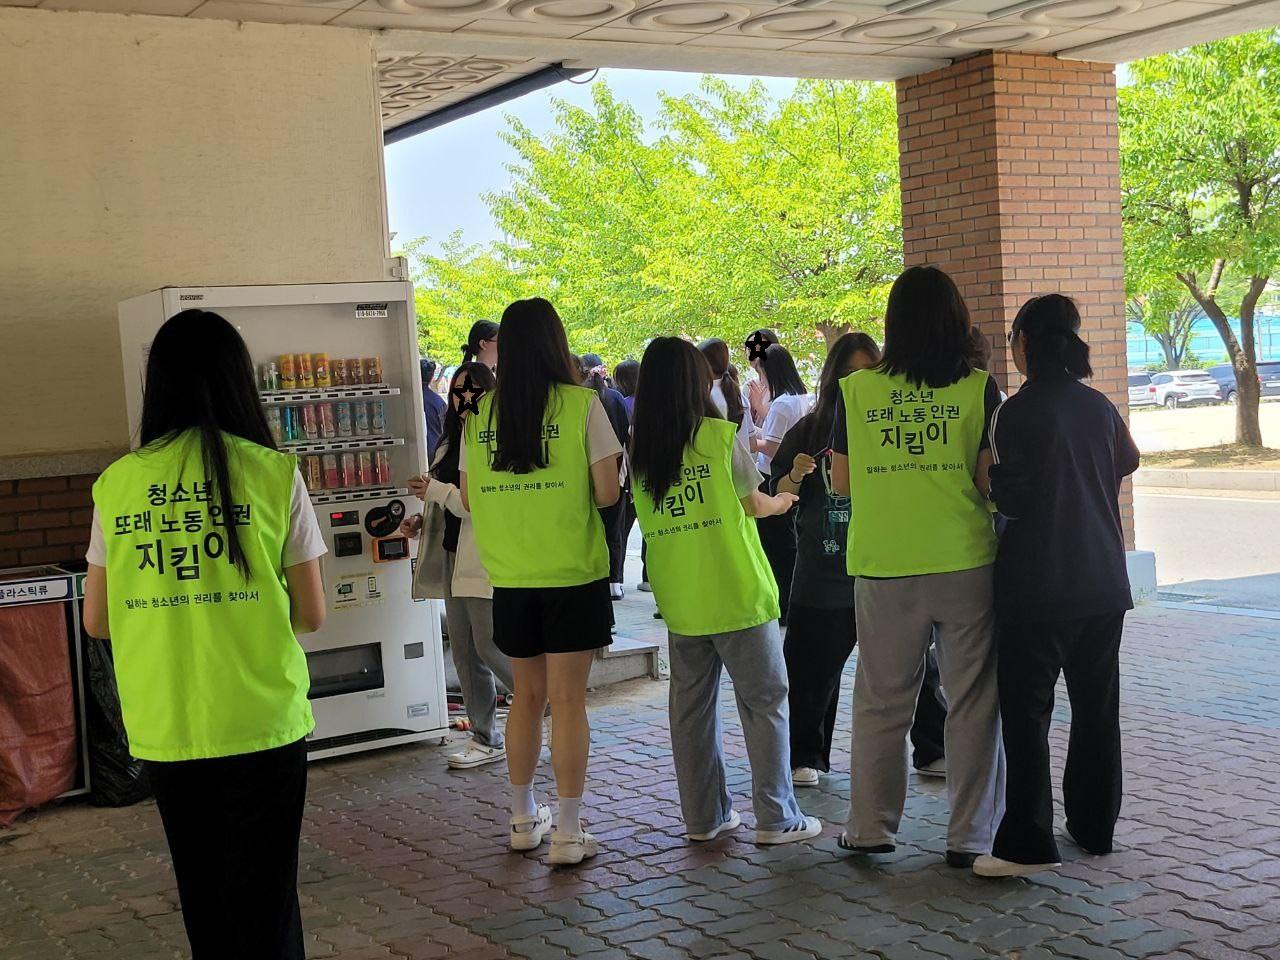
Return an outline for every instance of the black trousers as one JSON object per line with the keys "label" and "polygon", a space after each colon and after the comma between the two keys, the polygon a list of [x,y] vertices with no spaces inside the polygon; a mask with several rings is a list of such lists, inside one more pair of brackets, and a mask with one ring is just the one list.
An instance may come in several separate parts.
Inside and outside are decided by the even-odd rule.
{"label": "black trousers", "polygon": [[604,525],[605,539],[609,554],[610,568],[609,583],[622,583],[624,579],[623,573],[626,553],[626,541],[624,531],[626,512],[624,500],[628,495],[624,492],[617,503],[610,507],[598,509]]}
{"label": "black trousers", "polygon": [[789,603],[797,549],[794,510],[780,516],[757,518],[757,524],[762,546],[778,586],[781,620],[785,625],[789,620]]}
{"label": "black trousers", "polygon": [[[784,657],[788,671],[791,761],[792,768],[808,767],[826,772],[830,770],[830,756],[839,702],[841,674],[857,640],[854,608],[820,608],[792,603],[784,641]],[[939,675],[936,660],[931,649],[927,657],[925,678],[919,696],[911,736],[915,752],[913,761],[916,766],[924,766],[944,757],[943,733],[947,712],[946,702],[939,685]]]}
{"label": "black trousers", "polygon": [[1007,769],[1007,809],[994,842],[993,855],[1018,863],[1052,863],[1060,860],[1053,829],[1053,804],[1048,737],[1054,704],[1055,685],[1060,671],[1064,672],[1072,718],[1063,783],[1064,802],[1069,832],[1090,854],[1110,853],[1122,798],[1122,764],[1119,713],[1120,689],[1118,655],[1123,629],[1124,613],[1053,623],[1002,623],[997,632],[999,692]]}
{"label": "black trousers", "polygon": [[307,781],[306,742],[300,741],[282,747],[233,757],[146,764],[172,857],[186,930],[195,960],[303,960],[303,934],[297,890],[298,852]]}

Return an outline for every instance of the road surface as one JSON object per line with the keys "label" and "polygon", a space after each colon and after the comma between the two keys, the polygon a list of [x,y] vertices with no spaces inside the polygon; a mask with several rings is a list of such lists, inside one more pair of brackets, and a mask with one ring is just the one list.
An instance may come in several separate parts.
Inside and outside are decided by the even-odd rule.
{"label": "road surface", "polygon": [[1162,592],[1214,599],[1218,604],[1280,611],[1280,497],[1256,498],[1206,491],[1207,495],[1173,491],[1156,493],[1138,489],[1135,498],[1137,547],[1156,553],[1157,579]]}
{"label": "road surface", "polygon": [[[1235,408],[1227,405],[1201,406],[1168,410],[1162,408],[1144,407],[1131,409],[1131,430],[1140,449],[1149,452],[1194,449],[1235,442]],[[1260,420],[1264,441],[1270,447],[1280,447],[1280,401],[1268,401],[1261,405]]]}

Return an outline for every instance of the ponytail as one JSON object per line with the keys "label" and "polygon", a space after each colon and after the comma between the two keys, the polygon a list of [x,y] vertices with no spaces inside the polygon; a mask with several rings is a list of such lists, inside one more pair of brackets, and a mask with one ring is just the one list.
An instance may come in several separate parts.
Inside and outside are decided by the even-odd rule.
{"label": "ponytail", "polygon": [[1060,294],[1049,294],[1028,300],[1019,311],[1012,325],[1012,336],[1022,335],[1027,361],[1027,373],[1029,380],[1066,374],[1076,379],[1091,378],[1090,348],[1078,335],[1081,323],[1078,310],[1073,300]]}

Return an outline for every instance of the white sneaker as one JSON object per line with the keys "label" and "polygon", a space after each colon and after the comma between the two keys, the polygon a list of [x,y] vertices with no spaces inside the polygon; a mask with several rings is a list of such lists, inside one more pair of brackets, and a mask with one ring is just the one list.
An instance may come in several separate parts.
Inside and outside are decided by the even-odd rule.
{"label": "white sneaker", "polygon": [[699,834],[689,833],[685,834],[690,841],[701,842],[711,841],[723,834],[734,830],[741,825],[740,815],[735,811],[731,811],[729,817],[713,830]]}
{"label": "white sneaker", "polygon": [[1021,864],[989,855],[982,855],[977,858],[973,865],[973,873],[978,876],[992,878],[1015,877],[1025,877],[1061,867],[1061,863]]}
{"label": "white sneaker", "polygon": [[757,829],[755,835],[755,843],[761,845],[775,845],[808,840],[818,836],[822,833],[822,825],[816,817],[805,817],[800,824],[789,830],[774,831]]}
{"label": "white sneaker", "polygon": [[927,765],[915,767],[917,774],[923,777],[932,778],[945,779],[947,775],[947,768],[945,757],[934,761]]}
{"label": "white sneaker", "polygon": [[450,755],[446,758],[448,766],[452,769],[469,769],[500,761],[506,757],[505,747],[494,747],[483,744],[473,738],[462,751]]}
{"label": "white sneaker", "polygon": [[585,831],[575,834],[563,834],[558,831],[552,835],[548,863],[555,865],[576,865],[596,856],[598,852],[598,844],[595,838]]}
{"label": "white sneaker", "polygon": [[611,600],[621,600],[624,596],[624,588],[622,583],[609,583]]}
{"label": "white sneaker", "polygon": [[510,849],[514,851],[530,851],[539,847],[551,829],[551,812],[549,806],[541,805],[535,814],[518,817],[512,817],[510,829]]}
{"label": "white sneaker", "polygon": [[792,770],[792,782],[794,787],[801,788],[810,788],[819,786],[820,782],[820,775],[819,771],[813,768],[801,767]]}

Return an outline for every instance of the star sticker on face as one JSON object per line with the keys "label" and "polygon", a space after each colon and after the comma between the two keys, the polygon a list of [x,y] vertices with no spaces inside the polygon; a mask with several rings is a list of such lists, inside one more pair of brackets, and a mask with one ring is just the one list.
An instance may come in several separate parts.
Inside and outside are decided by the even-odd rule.
{"label": "star sticker on face", "polygon": [[756,332],[749,337],[746,342],[749,362],[762,361],[771,342],[762,332]]}
{"label": "star sticker on face", "polygon": [[477,411],[480,399],[485,395],[485,390],[476,386],[470,373],[465,373],[462,381],[451,389],[451,393],[459,402],[458,409],[459,415]]}

